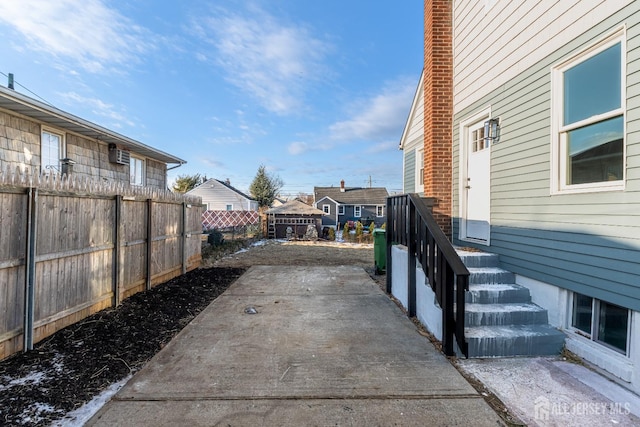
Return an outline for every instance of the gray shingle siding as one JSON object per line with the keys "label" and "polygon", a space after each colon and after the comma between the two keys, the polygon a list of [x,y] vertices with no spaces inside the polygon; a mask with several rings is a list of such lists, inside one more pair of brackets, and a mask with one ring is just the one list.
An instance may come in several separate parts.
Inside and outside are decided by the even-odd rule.
{"label": "gray shingle siding", "polygon": [[[638,7],[631,4],[588,31],[489,95],[457,114],[454,119],[454,214],[458,214],[460,205],[459,182],[459,123],[490,104],[493,117],[501,116],[502,130],[501,142],[493,147],[491,153],[491,244],[489,248],[477,246],[499,254],[504,267],[519,274],[635,310],[640,310],[640,75],[637,71],[640,67],[640,29]],[[626,50],[627,61],[626,110],[626,188],[622,191],[614,191],[551,195],[551,67],[590,46],[624,23],[627,27]],[[455,216],[453,234],[455,243],[470,246],[475,244],[459,240],[460,218]]]}
{"label": "gray shingle siding", "polygon": [[[42,126],[38,122],[0,110],[0,158],[2,168],[39,168],[41,164],[41,153],[40,146]],[[63,129],[58,129],[45,126],[45,128],[63,134],[66,148],[66,156],[75,161],[73,172],[76,177],[83,177],[112,182],[129,182],[129,165],[119,165],[109,162],[108,145],[67,132]],[[145,163],[145,180],[146,186],[162,189],[167,189],[166,176],[166,164],[146,158]]]}

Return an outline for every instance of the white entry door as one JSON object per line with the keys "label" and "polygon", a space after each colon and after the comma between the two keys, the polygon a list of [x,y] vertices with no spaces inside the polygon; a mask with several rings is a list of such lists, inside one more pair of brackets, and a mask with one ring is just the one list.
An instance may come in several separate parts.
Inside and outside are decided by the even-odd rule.
{"label": "white entry door", "polygon": [[468,127],[466,138],[467,160],[465,182],[463,186],[466,196],[465,234],[464,238],[489,244],[490,230],[490,141],[485,139],[484,126],[483,120]]}

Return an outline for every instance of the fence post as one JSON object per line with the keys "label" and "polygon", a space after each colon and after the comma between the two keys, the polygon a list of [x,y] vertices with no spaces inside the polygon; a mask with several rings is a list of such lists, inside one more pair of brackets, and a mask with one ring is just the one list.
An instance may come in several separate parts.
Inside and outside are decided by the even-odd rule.
{"label": "fence post", "polygon": [[182,243],[182,274],[185,274],[187,271],[187,264],[188,260],[187,253],[187,244],[188,240],[187,227],[187,209],[192,205],[188,205],[185,201],[182,204],[182,238],[183,236]]}
{"label": "fence post", "polygon": [[122,226],[123,195],[116,195],[114,201],[115,201],[114,224],[114,229],[113,227],[114,234],[113,241],[114,239],[113,262],[112,272],[113,294],[113,306],[118,307],[120,304],[120,289],[121,285],[120,281],[120,258],[121,250],[120,246],[123,233]]}
{"label": "fence post", "polygon": [[145,286],[146,290],[151,289],[152,263],[152,246],[153,240],[152,215],[152,211],[153,199],[146,199],[147,209],[147,220],[146,253],[146,282]]}
{"label": "fence post", "polygon": [[38,193],[37,188],[30,187],[27,192],[28,197],[27,202],[27,235],[25,259],[25,284],[24,307],[23,352],[33,349],[35,297],[36,248],[37,238],[37,203]]}

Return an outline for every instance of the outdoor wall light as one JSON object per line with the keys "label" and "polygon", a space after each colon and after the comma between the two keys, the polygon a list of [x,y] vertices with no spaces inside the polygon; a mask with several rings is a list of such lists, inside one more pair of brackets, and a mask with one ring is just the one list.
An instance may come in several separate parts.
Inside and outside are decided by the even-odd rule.
{"label": "outdoor wall light", "polygon": [[486,142],[494,144],[499,142],[500,138],[500,122],[499,118],[492,118],[484,123],[484,133]]}

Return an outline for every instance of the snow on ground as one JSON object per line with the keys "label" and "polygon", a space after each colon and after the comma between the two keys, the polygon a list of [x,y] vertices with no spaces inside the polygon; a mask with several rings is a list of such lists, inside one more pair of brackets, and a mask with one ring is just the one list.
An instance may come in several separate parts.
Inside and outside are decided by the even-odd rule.
{"label": "snow on ground", "polygon": [[77,409],[66,414],[64,418],[53,423],[51,427],[78,427],[82,426],[106,404],[127,382],[133,376],[130,375],[118,382],[113,384],[100,394],[96,396],[89,402]]}

